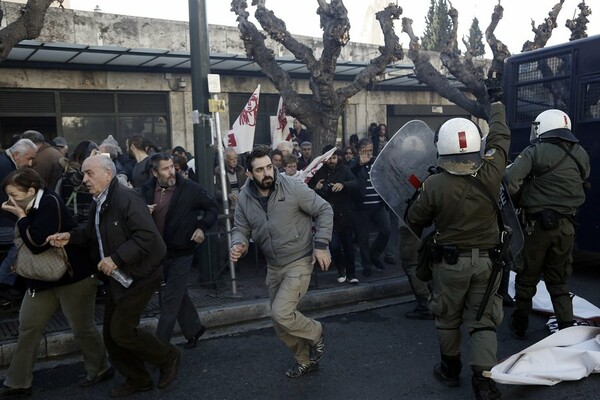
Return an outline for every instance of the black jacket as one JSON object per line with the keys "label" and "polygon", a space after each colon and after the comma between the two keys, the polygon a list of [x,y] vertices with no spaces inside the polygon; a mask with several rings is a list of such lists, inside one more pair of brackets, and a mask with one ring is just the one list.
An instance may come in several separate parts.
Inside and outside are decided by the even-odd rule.
{"label": "black jacket", "polygon": [[[127,290],[113,279],[109,279],[111,292],[114,298],[119,298],[149,284],[154,284],[162,275],[161,263],[166,253],[166,246],[159,233],[147,206],[139,194],[119,183],[115,176],[109,184],[108,195],[101,208],[99,228],[102,239],[104,256],[111,257],[118,267],[133,278],[132,284]],[[97,263],[100,259],[99,248],[95,228],[96,203],[94,202],[90,210],[88,224],[72,229],[70,244],[85,244],[90,246],[92,258]]]}
{"label": "black jacket", "polygon": [[[19,232],[24,244],[36,255],[50,249],[50,244],[44,244],[49,235],[59,232],[59,222],[58,215],[59,209],[61,214],[60,227],[60,232],[68,232],[76,226],[74,219],[62,200],[53,191],[45,190],[40,198],[28,212],[26,216],[17,222]],[[95,265],[90,260],[88,250],[82,247],[69,244],[65,248],[72,269],[73,275],[67,273],[57,281],[53,282],[25,279],[27,289],[40,290],[74,283],[90,276],[97,272]],[[58,208],[57,203],[54,199],[58,199]]]}
{"label": "black jacket", "polygon": [[[176,188],[171,199],[167,213],[164,229],[164,240],[167,246],[167,257],[178,257],[192,254],[197,245],[191,238],[194,231],[199,228],[205,232],[216,223],[218,215],[218,206],[212,197],[197,183],[184,178],[176,173]],[[147,204],[154,204],[154,191],[157,178],[152,178],[141,187],[142,196]]]}
{"label": "black jacket", "polygon": [[[0,183],[12,172],[17,169],[15,164],[6,152],[3,150],[0,154]],[[8,211],[0,210],[0,227],[14,227],[17,220],[16,216]],[[0,189],[0,204],[8,200],[8,197],[5,191]]]}
{"label": "black jacket", "polygon": [[[352,228],[352,215],[356,209],[356,203],[352,199],[356,196],[359,189],[359,183],[354,175],[348,166],[344,165],[340,157],[335,168],[331,169],[325,165],[321,167],[311,179],[308,185],[312,188],[323,198],[331,204],[334,214],[334,227],[334,232],[346,230]],[[331,186],[336,183],[343,183],[344,189],[339,192],[332,192]],[[316,184],[323,178],[323,187],[317,191],[315,188]]]}

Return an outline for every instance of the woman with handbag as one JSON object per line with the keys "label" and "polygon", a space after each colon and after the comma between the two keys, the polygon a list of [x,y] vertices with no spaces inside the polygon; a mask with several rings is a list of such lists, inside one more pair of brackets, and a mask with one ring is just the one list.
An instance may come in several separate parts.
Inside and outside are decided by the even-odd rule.
{"label": "woman with handbag", "polygon": [[99,282],[95,275],[95,269],[85,249],[67,245],[62,253],[58,253],[45,241],[48,236],[57,232],[67,232],[77,225],[61,199],[51,191],[45,190],[42,178],[31,168],[23,168],[10,173],[1,184],[9,199],[1,205],[2,209],[14,214],[19,218],[15,230],[15,241],[18,251],[15,267],[17,274],[24,276],[27,290],[20,309],[18,342],[0,394],[0,398],[16,397],[30,394],[34,367],[41,337],[48,322],[56,310],[61,309],[73,332],[75,340],[83,353],[84,365],[87,375],[79,386],[89,386],[114,377],[114,371],[108,363],[104,344],[94,320],[95,295]]}

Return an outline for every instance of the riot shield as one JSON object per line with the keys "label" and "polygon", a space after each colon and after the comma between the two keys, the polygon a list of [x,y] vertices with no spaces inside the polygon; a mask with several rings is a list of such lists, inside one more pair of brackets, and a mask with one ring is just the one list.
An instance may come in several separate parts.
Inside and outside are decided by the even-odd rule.
{"label": "riot shield", "polygon": [[510,247],[510,258],[513,265],[510,266],[512,270],[523,262],[520,253],[524,244],[524,238],[520,222],[509,194],[505,186],[503,181],[500,187],[499,204],[502,220],[504,224],[512,229],[512,235]]}
{"label": "riot shield", "polygon": [[[423,182],[430,174],[429,168],[436,165],[436,150],[434,142],[434,134],[423,121],[413,120],[404,125],[388,142],[376,159],[371,170],[371,181],[375,189],[382,198],[398,217],[403,224],[406,209],[409,201]],[[520,254],[524,241],[523,235],[519,220],[509,195],[504,186],[499,187],[499,204],[502,220],[505,225],[510,226],[513,232],[511,243],[511,257],[514,264],[518,264],[520,260]]]}
{"label": "riot shield", "polygon": [[434,142],[434,134],[424,122],[419,120],[411,120],[398,130],[387,143],[377,157],[371,168],[371,181],[376,191],[403,223],[406,209],[409,201],[423,182],[429,175],[428,169],[436,165],[436,150]]}

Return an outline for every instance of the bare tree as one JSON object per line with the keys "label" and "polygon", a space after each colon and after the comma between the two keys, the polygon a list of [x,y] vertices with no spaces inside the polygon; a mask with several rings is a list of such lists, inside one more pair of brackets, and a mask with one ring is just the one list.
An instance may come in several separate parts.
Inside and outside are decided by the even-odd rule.
{"label": "bare tree", "polygon": [[585,1],[583,1],[577,5],[580,11],[580,12],[577,18],[574,17],[572,20],[567,20],[565,26],[571,30],[571,34],[570,41],[571,41],[587,37],[587,25],[589,21],[588,17],[592,12],[590,8],[585,4]]}
{"label": "bare tree", "polygon": [[[14,46],[23,40],[29,40],[37,38],[40,34],[44,24],[45,14],[52,3],[56,1],[62,6],[63,0],[28,0],[26,4],[21,8],[20,16],[15,20],[0,30],[0,62],[4,61]],[[0,23],[4,18],[4,13],[0,7]]]}
{"label": "bare tree", "polygon": [[251,4],[257,6],[255,16],[262,28],[270,38],[282,45],[305,64],[310,73],[309,86],[312,93],[311,98],[301,97],[295,89],[290,75],[277,63],[273,52],[265,45],[265,35],[259,31],[255,25],[248,20],[247,2],[243,0],[232,0],[231,9],[237,16],[238,25],[247,56],[257,62],[261,69],[273,83],[282,96],[287,112],[301,121],[312,132],[314,148],[320,149],[324,144],[334,144],[339,120],[348,100],[385,71],[387,65],[403,58],[403,51],[398,38],[394,31],[394,21],[399,19],[402,12],[402,7],[392,4],[375,14],[384,35],[384,45],[379,47],[380,55],[370,61],[368,65],[357,74],[353,81],[342,87],[334,88],[334,76],[338,58],[342,49],[349,41],[350,24],[345,6],[341,0],[318,0],[319,6],[317,10],[323,32],[323,49],[319,59],[314,53],[313,49],[299,42],[287,31],[285,23],[274,15],[265,5],[265,0],[253,0]]}
{"label": "bare tree", "polygon": [[[445,47],[440,54],[440,59],[450,74],[465,86],[466,90],[462,90],[451,86],[447,78],[433,67],[428,56],[421,54],[418,39],[412,29],[412,20],[403,17],[403,30],[411,39],[408,56],[413,61],[417,77],[428,85],[439,94],[465,109],[475,117],[487,119],[490,103],[487,91],[489,85],[497,85],[502,77],[504,60],[511,55],[506,45],[496,38],[494,32],[499,22],[503,17],[504,10],[499,1],[492,14],[490,24],[486,30],[486,40],[492,51],[493,57],[491,65],[487,72],[487,80],[482,67],[473,64],[473,52],[466,43],[467,51],[465,57],[461,58],[456,50],[457,44],[458,11],[451,6],[449,12],[453,22],[453,31]],[[560,0],[553,8],[543,23],[536,27],[532,20],[532,29],[534,33],[534,40],[525,42],[523,52],[544,47],[556,26],[556,19],[562,8],[564,0]]]}

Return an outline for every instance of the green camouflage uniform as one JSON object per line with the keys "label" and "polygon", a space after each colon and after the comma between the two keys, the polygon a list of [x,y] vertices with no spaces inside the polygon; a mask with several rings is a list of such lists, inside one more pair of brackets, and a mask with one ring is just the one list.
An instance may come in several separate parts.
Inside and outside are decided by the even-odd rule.
{"label": "green camouflage uniform", "polygon": [[[572,303],[566,283],[572,271],[572,254],[575,231],[572,221],[578,208],[584,201],[583,181],[589,176],[590,168],[589,157],[585,150],[578,144],[559,139],[553,138],[553,142],[541,142],[526,148],[506,171],[507,189],[511,195],[520,194],[516,204],[525,211],[528,221],[525,227],[525,239],[523,253],[524,264],[517,272],[515,284],[516,293],[513,320],[516,329],[522,333],[528,328],[528,316],[532,308],[532,299],[536,292],[536,286],[542,274],[551,299],[558,323],[560,328],[572,325],[573,321]],[[558,215],[558,223],[555,229],[545,230],[538,216],[542,210],[554,210]],[[561,161],[566,153],[559,146],[568,148],[581,165],[582,171],[575,161],[568,157]]]}
{"label": "green camouflage uniform", "polygon": [[420,280],[415,275],[418,257],[418,250],[422,242],[405,226],[399,226],[399,254],[402,267],[409,280],[409,282],[416,298],[418,307],[421,307],[427,310],[427,304],[431,292],[427,283]]}
{"label": "green camouflage uniform", "polygon": [[[470,335],[470,364],[474,371],[488,370],[497,363],[496,352],[497,347],[496,328],[502,321],[502,299],[497,294],[491,297],[480,320],[476,321],[475,317],[480,307],[491,273],[492,264],[487,251],[499,245],[499,229],[495,206],[485,194],[470,182],[468,177],[443,172],[429,177],[424,183],[420,195],[408,211],[408,222],[416,229],[435,223],[436,229],[436,242],[438,246],[456,246],[459,251],[458,261],[452,266],[443,259],[433,265],[433,293],[430,309],[434,315],[443,359],[447,357],[460,360],[461,337],[460,328],[463,321],[467,322]],[[498,196],[500,185],[505,169],[510,138],[510,132],[505,122],[505,112],[502,103],[493,103],[491,109],[490,132],[487,138],[483,164],[475,176],[493,195]],[[495,283],[494,294],[501,280],[499,275]]]}

